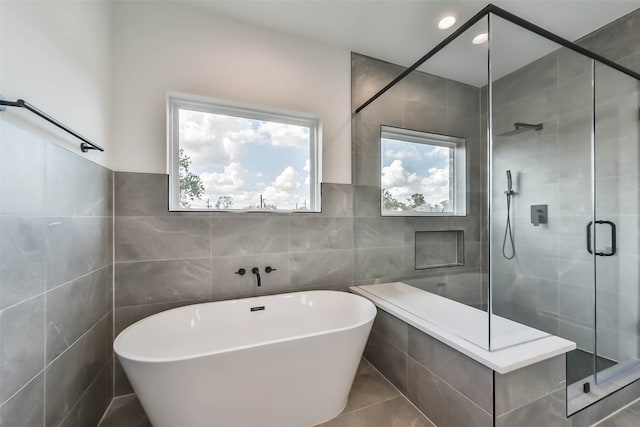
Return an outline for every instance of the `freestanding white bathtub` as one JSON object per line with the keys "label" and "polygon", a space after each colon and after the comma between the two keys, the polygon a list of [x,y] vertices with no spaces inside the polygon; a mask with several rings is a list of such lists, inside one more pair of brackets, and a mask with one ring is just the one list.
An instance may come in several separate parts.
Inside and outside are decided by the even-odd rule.
{"label": "freestanding white bathtub", "polygon": [[120,333],[114,343],[114,349],[141,403],[154,427],[300,427],[316,425],[337,416],[344,407],[377,310],[370,301],[357,295],[335,291],[310,291],[200,304],[173,309],[150,316],[130,326]]}

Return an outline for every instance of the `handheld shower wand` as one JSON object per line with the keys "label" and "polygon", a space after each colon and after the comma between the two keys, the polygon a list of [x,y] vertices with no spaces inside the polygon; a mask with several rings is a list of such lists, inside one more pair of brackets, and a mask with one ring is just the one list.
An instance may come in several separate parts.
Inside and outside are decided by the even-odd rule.
{"label": "handheld shower wand", "polygon": [[[512,187],[512,180],[511,171],[507,169],[506,173],[507,179],[507,190],[504,192],[507,198],[507,218],[504,237],[502,247],[502,253],[504,258],[509,260],[515,258],[515,250],[514,241],[512,233],[511,223],[510,218],[510,210],[511,198],[515,193]],[[511,255],[507,255],[507,235],[511,246]]]}

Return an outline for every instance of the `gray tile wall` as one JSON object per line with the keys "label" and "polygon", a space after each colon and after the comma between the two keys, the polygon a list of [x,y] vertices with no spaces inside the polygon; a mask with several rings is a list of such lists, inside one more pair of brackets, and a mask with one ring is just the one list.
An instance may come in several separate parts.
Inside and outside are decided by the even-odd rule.
{"label": "gray tile wall", "polygon": [[565,370],[566,366],[565,355],[560,355],[506,374],[495,374],[494,379],[495,413],[495,427],[523,426],[570,426],[570,421],[566,415]]}
{"label": "gray tile wall", "polygon": [[[480,92],[477,88],[454,81],[420,72],[414,72],[352,118],[352,156],[354,211],[354,282],[360,284],[401,280],[426,290],[475,306],[482,306],[486,299],[486,283],[483,267],[482,238],[485,227],[481,210],[481,201],[484,196],[482,158],[486,155],[481,145],[480,108]],[[466,138],[467,156],[467,217],[380,217],[380,125],[386,125]],[[415,268],[415,233],[421,231],[442,231],[457,230],[464,232],[464,266],[420,270]],[[403,71],[402,67],[352,52],[352,109],[356,108]]]}
{"label": "gray tile wall", "polygon": [[558,356],[503,375],[497,373],[380,309],[379,310],[365,352],[365,357],[423,412],[431,420],[438,426],[523,426],[570,426],[570,421],[566,415],[565,372],[565,355]]}
{"label": "gray tile wall", "polygon": [[[511,128],[515,121],[544,122],[545,130],[509,137],[497,137],[494,141],[494,165],[497,171],[511,169],[515,176],[516,193],[512,210],[517,256],[512,262],[504,260],[497,245],[493,253],[494,308],[496,313],[574,341],[583,350],[594,351],[593,291],[594,287],[593,258],[585,249],[586,225],[592,218],[591,199],[591,61],[566,49],[561,49],[497,81],[494,85],[494,126],[498,134]],[[598,219],[610,219],[618,224],[618,256],[597,258],[597,281],[598,354],[619,361],[637,357],[640,331],[637,299],[638,285],[638,179],[640,172],[637,142],[640,135],[637,113],[640,106],[639,85],[635,80],[603,65],[597,65],[595,70],[596,152],[596,207]],[[584,38],[580,44],[633,69],[640,70],[640,49],[638,43],[620,41],[635,40],[640,32],[640,12],[636,11]],[[495,241],[502,241],[506,211],[503,193],[506,179],[495,179],[492,223]],[[530,204],[549,204],[549,224],[538,227],[530,225],[529,208]],[[601,242],[607,232],[605,227],[598,227],[598,238]]]}
{"label": "gray tile wall", "polygon": [[[168,213],[168,175],[115,172],[115,254],[114,307],[115,336],[133,322],[156,312],[191,303],[311,289],[346,289],[353,281],[353,249],[352,187],[348,185],[322,184],[322,212],[298,214],[222,213]],[[115,396],[131,393],[131,388],[120,367],[115,368]],[[259,289],[250,269],[255,266],[261,269],[262,285]],[[248,269],[245,276],[233,274],[240,268]],[[264,273],[266,265],[278,269],[270,274]]]}
{"label": "gray tile wall", "polygon": [[34,426],[95,426],[111,401],[113,384],[112,377],[112,172],[76,154],[55,145],[33,129],[31,125],[9,115],[0,119],[0,427]]}
{"label": "gray tile wall", "polygon": [[425,414],[431,420],[438,426],[493,426],[493,371],[436,340],[379,308],[365,351],[365,357]]}

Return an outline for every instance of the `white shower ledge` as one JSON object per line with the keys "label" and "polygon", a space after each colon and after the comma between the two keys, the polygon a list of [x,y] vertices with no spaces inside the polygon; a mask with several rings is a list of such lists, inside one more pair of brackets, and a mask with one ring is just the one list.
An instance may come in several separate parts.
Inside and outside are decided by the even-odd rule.
{"label": "white shower ledge", "polygon": [[491,315],[492,347],[500,350],[489,351],[482,347],[488,344],[488,316],[486,312],[414,287],[401,282],[356,286],[350,288],[353,292],[368,298],[378,307],[493,370],[501,374],[507,373],[567,352],[576,348],[575,343],[521,324],[496,315]]}

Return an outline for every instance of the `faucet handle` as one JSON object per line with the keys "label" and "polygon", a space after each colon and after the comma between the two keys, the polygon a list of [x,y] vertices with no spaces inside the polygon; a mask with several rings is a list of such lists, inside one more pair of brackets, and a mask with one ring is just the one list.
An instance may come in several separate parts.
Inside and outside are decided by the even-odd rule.
{"label": "faucet handle", "polygon": [[246,269],[244,268],[240,268],[239,270],[234,273],[235,274],[242,276],[246,273]]}
{"label": "faucet handle", "polygon": [[265,272],[268,273],[272,273],[270,272],[275,271],[278,269],[274,268],[270,267],[272,266],[268,266],[265,268]]}

